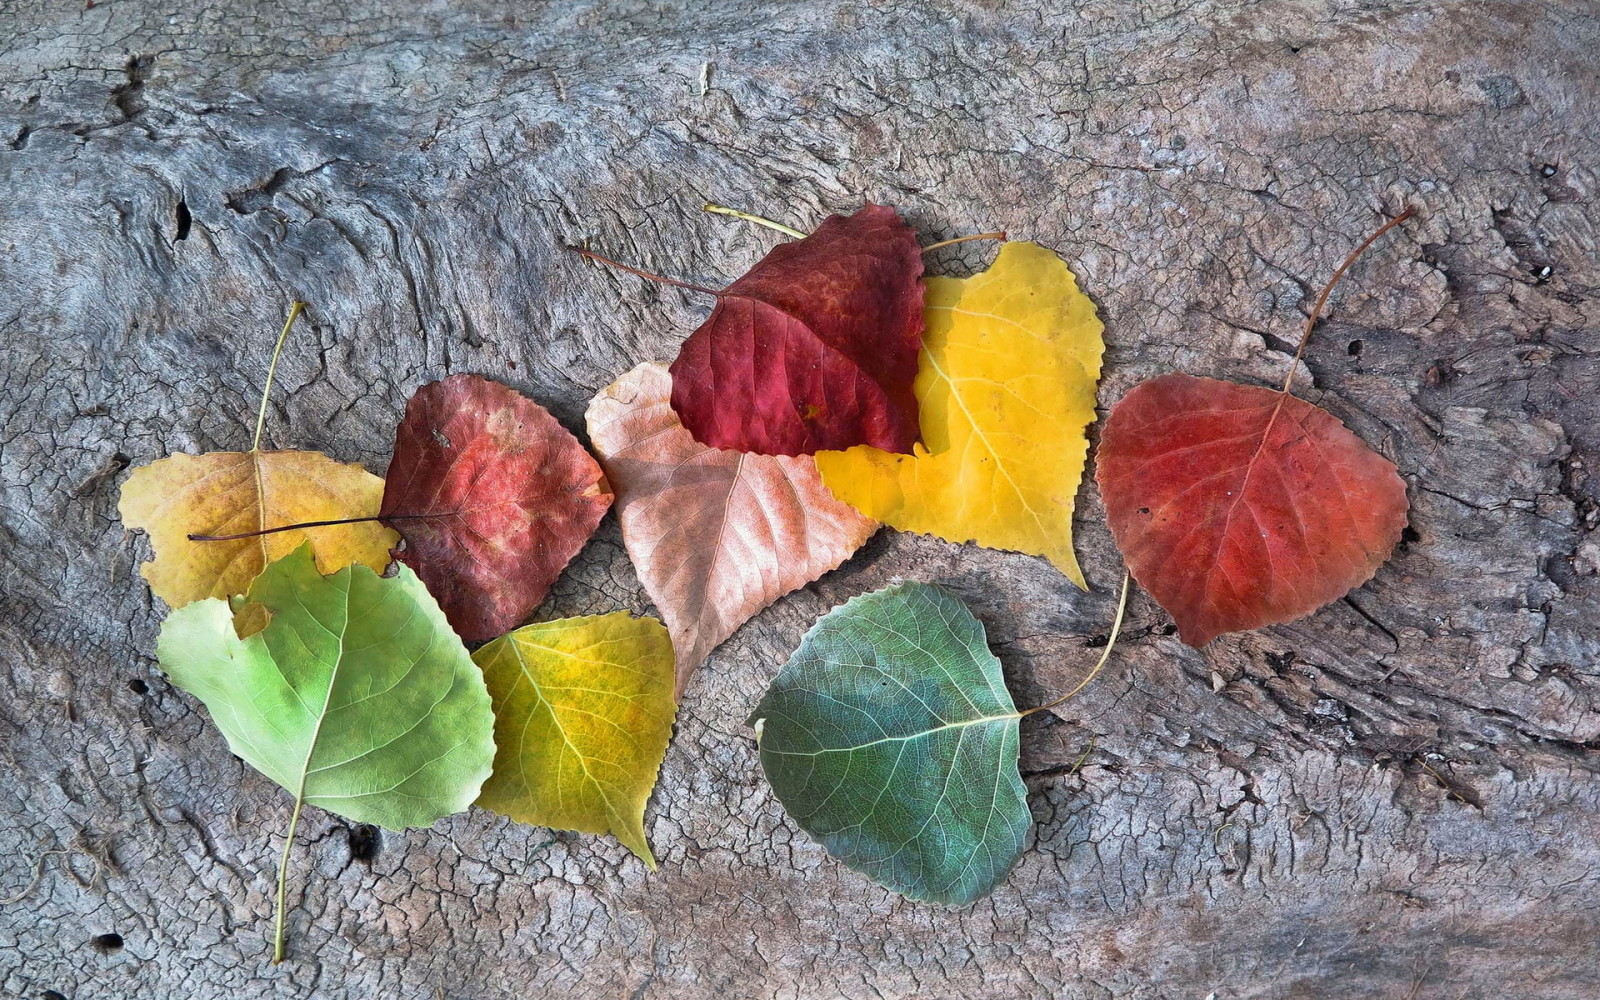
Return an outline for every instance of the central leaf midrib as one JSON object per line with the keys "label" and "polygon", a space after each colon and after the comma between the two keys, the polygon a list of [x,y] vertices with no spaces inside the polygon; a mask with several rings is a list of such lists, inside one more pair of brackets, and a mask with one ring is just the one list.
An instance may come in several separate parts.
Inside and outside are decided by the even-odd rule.
{"label": "central leaf midrib", "polygon": [[[991,442],[974,414],[970,410],[952,378],[944,370],[931,350],[925,346],[926,355],[938,376],[949,386],[950,395],[967,421],[973,435],[978,439],[994,460],[996,468],[1000,471],[1024,508],[1033,519],[1040,532],[1041,537],[1048,537],[1049,532],[1040,514],[1028,502],[1021,488],[1013,477],[1007,464]],[[955,305],[949,306],[927,306],[927,310],[959,311]],[[1036,339],[1044,340],[1035,334]]]}
{"label": "central leaf midrib", "polygon": [[[254,527],[258,530],[266,528],[267,503],[266,498],[266,478],[262,463],[262,455],[259,449],[252,449],[250,454],[256,499],[256,523]],[[256,537],[263,569],[271,563],[267,536],[263,534]]]}
{"label": "central leaf midrib", "polygon": [[350,627],[350,603],[353,574],[346,570],[340,589],[343,597],[342,605],[343,619],[340,629],[335,634],[337,646],[329,677],[328,684],[307,747],[305,758],[301,766],[296,797],[297,805],[304,801],[309,774],[313,772],[311,765],[320,737],[320,730],[329,714],[329,706],[344,657],[345,637]]}
{"label": "central leaf midrib", "polygon": [[792,757],[813,757],[833,753],[847,753],[895,742],[907,742],[943,732],[965,728],[986,723],[1010,720],[1019,720],[1022,716],[1022,712],[1012,712],[1004,714],[979,717],[954,723],[948,723],[911,734],[885,737],[865,743],[847,747],[826,748],[815,751],[792,751],[776,750],[763,747],[763,752]]}
{"label": "central leaf midrib", "polygon": [[[610,822],[616,822],[620,815],[607,792],[607,784],[598,779],[589,768],[589,760],[568,735],[554,703],[545,696],[542,686],[531,671],[519,643],[507,637],[508,645],[517,662],[519,670],[528,683],[534,695],[549,714],[552,722],[564,743],[579,762],[586,780],[596,789]],[[525,762],[526,725],[518,746],[518,762]],[[542,645],[540,649],[550,649]]]}
{"label": "central leaf midrib", "polygon": [[862,362],[846,352],[841,345],[833,343],[823,337],[808,320],[798,315],[792,310],[769,300],[745,293],[731,293],[723,292],[718,299],[740,299],[771,310],[783,318],[792,322],[805,331],[815,343],[823,349],[847,362],[858,372],[882,389],[881,383],[868,372]]}

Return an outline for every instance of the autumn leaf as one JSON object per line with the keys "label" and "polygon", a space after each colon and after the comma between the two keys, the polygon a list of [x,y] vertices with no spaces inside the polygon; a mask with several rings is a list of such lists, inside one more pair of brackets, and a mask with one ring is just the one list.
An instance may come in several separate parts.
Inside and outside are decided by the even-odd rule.
{"label": "autumn leaf", "polygon": [[493,697],[498,745],[493,775],[484,787],[478,804],[526,823],[595,834],[612,833],[650,868],[656,867],[643,830],[643,814],[670,739],[675,710],[672,692],[674,654],[666,631],[658,620],[617,613],[530,624],[484,646],[474,654]]}
{"label": "autumn leaf", "polygon": [[342,464],[318,452],[259,450],[268,395],[282,344],[302,307],[296,303],[275,348],[250,451],[168,456],[134,470],[122,487],[118,509],[125,526],[149,532],[155,557],[140,568],[154,593],[174,609],[207,597],[226,597],[243,592],[265,567],[310,541],[319,568],[326,573],[354,563],[380,571],[388,564],[395,534],[376,523],[352,523],[315,531],[295,531],[215,542],[190,541],[189,534],[230,536],[257,532],[275,525],[377,514],[385,482],[354,464]]}
{"label": "autumn leaf", "polygon": [[912,898],[963,906],[987,894],[1014,867],[1032,821],[1019,771],[1019,714],[1006,687],[999,662],[987,649],[983,627],[957,598],[939,587],[908,582],[855,598],[819,619],[752,713],[763,769],[789,815],[835,857],[883,885]]}
{"label": "autumn leaf", "polygon": [[795,455],[867,444],[893,452],[908,452],[919,437],[917,403],[912,390],[922,329],[922,259],[915,235],[892,208],[870,205],[850,216],[830,216],[810,236],[778,246],[740,278],[719,293],[712,315],[687,339],[672,366],[672,407],[697,440],[710,447],[763,454]]}
{"label": "autumn leaf", "polygon": [[480,376],[463,374],[425,385],[412,396],[399,427],[379,513],[279,524],[240,534],[193,533],[188,538],[208,545],[308,529],[328,530],[376,520],[394,528],[407,543],[395,556],[412,567],[436,596],[453,626],[468,641],[492,639],[525,620],[543,599],[557,577],[590,537],[613,499],[597,462],[544,408],[506,386]]}
{"label": "autumn leaf", "polygon": [[[1406,522],[1407,492],[1393,464],[1372,450],[1330,413],[1290,394],[1291,377],[1280,391],[1173,373],[1137,385],[1108,414],[1097,459],[1097,476],[1112,533],[1134,578],[1173,616],[1183,642],[1199,647],[1224,632],[1246,630],[1303,617],[1370,579],[1398,542]],[[1360,252],[1410,213],[1409,209],[1376,232],[1346,259],[1319,297],[1300,341],[1301,352],[1332,288]]]}
{"label": "autumn leaf", "polygon": [[1392,463],[1371,450],[1330,413],[1284,392],[1173,373],[1141,384],[1127,394],[1107,418],[1097,459],[1097,475],[1112,532],[1133,576],[1173,618],[1185,643],[1199,647],[1223,632],[1246,630],[1303,617],[1369,579],[1392,552],[1406,523],[1407,492]]}
{"label": "autumn leaf", "polygon": [[1103,343],[1093,303],[1079,290],[1067,265],[1054,253],[1031,242],[1006,243],[992,268],[967,280],[933,277],[927,283],[925,341],[915,388],[921,407],[924,441],[909,457],[864,447],[815,456],[824,482],[834,494],[863,513],[899,529],[933,534],[948,540],[1043,555],[1081,588],[1085,582],[1072,548],[1072,513],[1087,454],[1086,428],[1092,421]]}
{"label": "autumn leaf", "polygon": [[[235,604],[210,597],[175,611],[164,621],[157,647],[158,659],[174,684],[202,700],[233,752],[294,796],[295,806],[285,844],[285,863],[303,803],[314,805],[347,819],[394,829],[428,825],[471,804],[490,771],[494,754],[492,706],[481,674],[422,583],[404,566],[394,578],[383,578],[364,566],[347,567],[327,577],[318,572],[309,542],[264,569]],[[232,625],[235,607],[260,605],[268,622],[263,630],[241,639]],[[282,958],[284,875],[280,868],[276,958]]]}
{"label": "autumn leaf", "polygon": [[229,534],[258,531],[273,524],[313,521],[351,514],[376,513],[385,482],[356,465],[340,463],[316,451],[251,451],[169,456],[134,470],[122,488],[118,511],[127,527],[149,531],[156,557],[140,568],[155,594],[176,609],[205,597],[225,597],[242,592],[268,564],[310,541],[319,567],[327,573],[353,563],[381,571],[387,565],[395,534],[374,523],[346,524],[314,531],[295,531],[215,543],[189,541],[188,533]]}
{"label": "autumn leaf", "polygon": [[676,696],[681,696],[691,676],[708,654],[762,608],[841,564],[877,529],[877,524],[834,498],[823,486],[812,457],[755,455],[709,448],[695,441],[668,405],[672,382],[664,365],[649,363],[634,368],[596,396],[587,411],[588,432],[617,496],[624,543],[645,588],[665,619],[676,651]]}
{"label": "autumn leaf", "polygon": [[463,374],[425,385],[412,396],[398,430],[379,517],[402,535],[407,545],[396,557],[412,567],[438,600],[452,624],[466,640],[482,640],[499,636],[528,618],[564,568],[591,536],[613,499],[599,466],[572,434],[538,404],[506,386],[480,376]]}

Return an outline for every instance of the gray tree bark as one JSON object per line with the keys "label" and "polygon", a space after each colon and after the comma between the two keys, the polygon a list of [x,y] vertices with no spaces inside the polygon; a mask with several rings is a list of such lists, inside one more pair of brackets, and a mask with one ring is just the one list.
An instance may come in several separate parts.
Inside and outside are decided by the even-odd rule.
{"label": "gray tree bark", "polygon": [[[1600,698],[1600,358],[1595,349],[1600,6],[1579,2],[1101,3],[594,2],[541,5],[302,0],[223,5],[0,1],[0,681],[0,989],[22,997],[1207,997],[1593,997],[1598,977]],[[698,209],[711,199],[807,226],[869,200],[899,205],[929,239],[1002,228],[1061,250],[1101,308],[1109,347],[1102,406],[1145,377],[1175,369],[1275,386],[1316,288],[1364,233],[1408,203],[1421,213],[1356,268],[1308,353],[1300,389],[1396,461],[1410,486],[1413,530],[1374,581],[1304,621],[1187,649],[1142,595],[1106,675],[1023,735],[1036,841],[994,896],[962,911],[906,902],[833,862],[787,819],[762,778],[744,717],[810,622],[834,604],[898,577],[942,582],[970,601],[1025,705],[1076,682],[1104,640],[1121,571],[1091,482],[1080,493],[1077,543],[1094,590],[1082,595],[1041,560],[884,531],[842,569],[764,612],[713,657],[689,691],[646,825],[663,866],[652,875],[611,840],[524,827],[475,809],[424,831],[377,835],[318,812],[295,848],[290,962],[268,966],[272,876],[290,797],[234,759],[195,701],[167,684],[150,656],[162,611],[136,573],[148,542],[123,532],[114,504],[126,468],[172,452],[246,448],[272,338],[292,297],[312,303],[280,369],[267,437],[382,470],[402,403],[422,381],[480,371],[526,390],[575,430],[593,393],[642,359],[670,359],[709,303],[577,260],[560,247],[578,242],[695,282],[731,280],[777,237]],[[610,518],[540,615],[649,608]],[[934,270],[970,271],[993,251],[969,244],[938,254]]]}

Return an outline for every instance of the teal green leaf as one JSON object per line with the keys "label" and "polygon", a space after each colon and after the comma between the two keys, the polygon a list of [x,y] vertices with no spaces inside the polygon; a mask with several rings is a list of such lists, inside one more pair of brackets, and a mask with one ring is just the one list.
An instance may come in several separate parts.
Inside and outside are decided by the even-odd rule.
{"label": "teal green leaf", "polygon": [[810,630],[749,719],[757,730],[762,765],[777,795],[795,821],[835,857],[883,885],[912,898],[960,906],[985,896],[1010,871],[1021,853],[1031,820],[1018,770],[1020,716],[1005,686],[999,661],[988,650],[982,624],[948,591],[928,584],[906,583],[857,597],[826,614]]}
{"label": "teal green leaf", "polygon": [[267,567],[236,606],[259,605],[269,618],[264,629],[239,639],[229,603],[211,597],[174,611],[162,625],[157,658],[174,683],[203,701],[234,753],[303,801],[352,820],[394,829],[426,825],[471,805],[491,770],[494,754],[492,705],[481,673],[419,579],[404,565],[394,578],[383,578],[364,566],[349,566],[327,577],[318,573],[308,544]]}

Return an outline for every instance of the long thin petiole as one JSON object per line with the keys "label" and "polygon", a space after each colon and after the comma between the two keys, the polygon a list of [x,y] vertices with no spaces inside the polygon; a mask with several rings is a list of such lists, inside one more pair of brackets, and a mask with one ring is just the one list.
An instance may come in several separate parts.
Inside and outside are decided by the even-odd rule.
{"label": "long thin petiole", "polygon": [[253,531],[226,535],[187,534],[188,540],[198,542],[210,542],[239,540],[283,532],[320,527],[363,523],[377,521],[384,522],[436,518],[453,515],[435,514],[382,514],[368,516],[301,522]]}
{"label": "long thin petiole", "polygon": [[922,247],[921,252],[925,254],[935,250],[954,245],[971,241],[992,239],[1004,242],[1008,239],[1008,234],[1004,230],[995,232],[969,235],[942,241]]}
{"label": "long thin petiole", "polygon": [[1111,632],[1106,646],[1098,661],[1086,677],[1075,687],[1063,695],[1045,704],[1020,712],[1019,716],[1026,716],[1055,707],[1065,702],[1083,690],[1098,674],[1106,664],[1116,644],[1123,621],[1131,581],[1130,574],[1125,574]]}
{"label": "long thin petiole", "polygon": [[1089,745],[1076,761],[1071,769],[1068,773],[1069,777],[1076,774],[1083,766],[1087,759],[1095,750],[1097,743],[1097,735],[1092,735],[1091,740]]}
{"label": "long thin petiole", "polygon": [[711,213],[725,215],[769,228],[796,239],[803,239],[807,234],[785,225],[766,218],[742,211],[708,202],[703,207],[703,211]]}
{"label": "long thin petiole", "polygon": [[306,303],[297,300],[292,302],[290,311],[273,351],[266,380],[263,389],[252,443],[251,452],[258,451],[263,431],[269,397],[280,355],[290,331],[301,313],[306,307]]}
{"label": "long thin petiole", "polygon": [[722,292],[702,286],[670,278],[627,265],[579,247],[568,247],[569,250],[587,258],[623,271],[649,280],[714,296],[720,296]]}
{"label": "long thin petiole", "polygon": [[1407,207],[1398,215],[1381,226],[1347,256],[1321,291],[1308,318],[1281,391],[1284,395],[1289,393],[1299,364],[1313,330],[1333,289],[1361,254],[1386,233],[1415,214],[1414,207]]}
{"label": "long thin petiole", "polygon": [[273,964],[280,964],[285,958],[286,888],[287,873],[291,850],[303,803],[303,790],[296,798],[280,861],[280,868],[277,882]]}
{"label": "long thin petiole", "polygon": [[[708,203],[703,206],[704,211],[729,216],[769,228],[794,238],[804,238],[807,234],[775,221],[749,213],[712,203]],[[1007,240],[1008,235],[1004,230],[990,233],[975,234],[937,242],[921,248],[921,253],[926,253],[949,246],[970,241],[992,239],[1003,241]]]}
{"label": "long thin petiole", "polygon": [[188,534],[188,540],[198,542],[230,541],[256,537],[277,533],[308,528],[369,522],[390,519],[379,515],[352,518],[323,520],[284,525],[255,531],[224,535]]}

